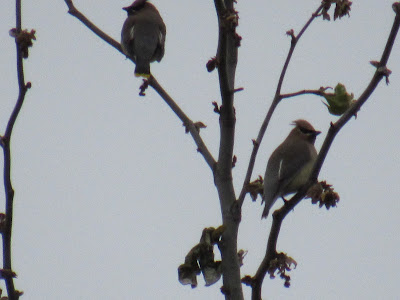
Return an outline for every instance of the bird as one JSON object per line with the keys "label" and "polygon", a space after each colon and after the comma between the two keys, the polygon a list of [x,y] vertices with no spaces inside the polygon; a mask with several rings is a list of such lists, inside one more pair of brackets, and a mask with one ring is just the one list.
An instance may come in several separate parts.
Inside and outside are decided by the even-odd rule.
{"label": "bird", "polygon": [[322,132],[316,131],[312,125],[306,120],[300,119],[293,122],[291,125],[295,125],[287,137],[274,151],[271,155],[268,161],[264,178],[263,198],[262,202],[266,203],[262,214],[262,218],[266,218],[271,208],[280,196],[285,201],[284,196],[298,191],[308,180],[317,157],[317,152],[314,145],[317,135]]}
{"label": "bird", "polygon": [[136,65],[135,70],[135,76],[149,78],[150,76],[150,63],[156,61],[160,62],[164,55],[164,51],[166,32],[166,27],[161,16],[155,6],[145,0],[136,0],[129,6],[123,8],[127,13],[127,17],[123,25],[121,33],[121,46],[124,53],[127,57],[131,58]]}

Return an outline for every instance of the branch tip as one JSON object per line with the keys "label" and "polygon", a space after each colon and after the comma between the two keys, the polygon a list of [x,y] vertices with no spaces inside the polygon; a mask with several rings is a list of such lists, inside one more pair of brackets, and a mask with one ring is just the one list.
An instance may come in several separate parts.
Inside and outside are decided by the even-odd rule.
{"label": "branch tip", "polygon": [[232,170],[235,166],[237,161],[237,157],[238,156],[234,155],[232,161]]}
{"label": "branch tip", "polygon": [[214,107],[213,111],[218,114],[219,114],[221,113],[220,108],[218,105],[219,104],[215,101],[213,101],[212,104]]}
{"label": "branch tip", "polygon": [[398,17],[400,14],[400,2],[396,2],[392,4],[392,8],[393,10],[396,14]]}
{"label": "branch tip", "polygon": [[235,89],[234,88],[233,93],[236,93],[244,90],[244,88],[242,87],[240,88]]}
{"label": "branch tip", "polygon": [[218,60],[216,56],[211,58],[210,59],[206,64],[206,68],[208,72],[212,72],[214,69],[218,67]]}
{"label": "branch tip", "polygon": [[245,275],[247,276],[244,276],[241,280],[242,283],[248,286],[252,287],[254,284],[255,279],[249,275]]}
{"label": "branch tip", "polygon": [[287,31],[286,34],[287,35],[291,37],[293,42],[294,39],[295,41],[296,39],[296,35],[295,37],[294,31],[295,30],[291,29]]}

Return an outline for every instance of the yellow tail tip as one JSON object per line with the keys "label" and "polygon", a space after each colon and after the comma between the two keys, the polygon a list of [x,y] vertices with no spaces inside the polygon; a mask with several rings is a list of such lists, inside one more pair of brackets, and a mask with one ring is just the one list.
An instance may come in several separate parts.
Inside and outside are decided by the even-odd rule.
{"label": "yellow tail tip", "polygon": [[135,77],[142,77],[148,79],[150,78],[151,74],[139,73],[135,73]]}

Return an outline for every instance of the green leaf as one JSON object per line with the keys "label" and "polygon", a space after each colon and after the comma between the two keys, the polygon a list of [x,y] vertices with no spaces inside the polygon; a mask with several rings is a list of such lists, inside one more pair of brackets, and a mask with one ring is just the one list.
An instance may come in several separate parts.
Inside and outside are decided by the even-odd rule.
{"label": "green leaf", "polygon": [[338,83],[334,90],[334,93],[323,93],[323,97],[327,100],[327,103],[323,102],[327,107],[330,113],[337,116],[340,116],[346,112],[353,102],[355,102],[354,98],[354,94],[350,94],[346,91],[346,87],[342,84]]}

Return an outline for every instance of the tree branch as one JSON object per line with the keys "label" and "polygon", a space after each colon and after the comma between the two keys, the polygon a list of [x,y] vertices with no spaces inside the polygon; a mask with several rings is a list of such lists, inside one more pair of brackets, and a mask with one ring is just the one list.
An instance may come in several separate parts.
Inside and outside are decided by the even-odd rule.
{"label": "tree branch", "polygon": [[[164,100],[182,121],[191,134],[198,148],[198,150],[203,156],[210,168],[214,171],[215,166],[216,162],[203,141],[198,131],[195,127],[193,123],[173,100],[159,84],[153,76],[149,82],[149,83]],[[75,7],[72,0],[64,0],[69,9],[68,13],[80,20],[83,24],[96,34],[97,36],[116,49],[125,56],[123,52],[120,44],[105,33],[95,25],[83,14]]]}
{"label": "tree branch", "polygon": [[120,43],[116,41],[96,26],[83,14],[75,7],[72,0],[65,0],[66,5],[67,5],[69,10],[68,13],[75,17],[79,20],[87,27],[99,37],[105,41],[107,43],[116,49],[124,55],[125,55],[122,50]]}
{"label": "tree branch", "polygon": [[[219,23],[220,31],[217,56],[219,60],[218,68],[220,81],[222,102],[220,110],[220,117],[221,137],[218,164],[214,159],[204,144],[196,128],[193,123],[176,104],[171,97],[167,94],[153,76],[148,82],[160,95],[183,122],[191,134],[207,163],[213,169],[214,180],[218,190],[225,229],[219,246],[222,258],[222,269],[224,282],[223,292],[228,299],[243,299],[242,289],[240,279],[240,267],[237,254],[237,235],[240,218],[233,216],[231,208],[236,199],[233,187],[231,170],[232,168],[235,116],[233,105],[235,71],[237,60],[237,49],[240,38],[236,34],[235,29],[237,25],[237,15],[233,8],[233,0],[215,0]],[[122,53],[120,44],[104,33],[75,8],[71,0],[65,0],[70,14],[76,17],[99,37]],[[233,214],[238,215],[237,211]]]}
{"label": "tree branch", "polygon": [[280,95],[280,99],[283,100],[281,99],[289,98],[301,95],[310,94],[316,95],[319,96],[323,96],[323,90],[319,89],[317,90],[302,90],[297,92],[285,94]]}
{"label": "tree branch", "polygon": [[238,22],[237,14],[233,9],[233,5],[232,1],[215,0],[215,5],[218,17],[219,31],[219,37],[217,54],[219,79],[222,102],[220,109],[220,123],[221,133],[218,164],[218,170],[226,176],[231,178],[232,163],[234,142],[235,124],[236,121],[233,103],[234,97],[234,93],[235,73],[237,61],[237,47],[236,34],[235,30]]}
{"label": "tree branch", "polygon": [[[19,41],[16,37],[17,77],[18,79],[19,93],[16,104],[8,121],[4,136],[1,137],[1,142],[0,144],[3,150],[4,160],[4,169],[3,176],[6,202],[5,207],[5,221],[2,226],[3,266],[2,274],[6,285],[8,298],[11,300],[17,300],[22,293],[18,291],[15,288],[13,280],[15,274],[12,270],[12,252],[11,245],[13,213],[13,209],[14,191],[11,180],[11,152],[10,148],[12,132],[17,118],[22,107],[26,93],[31,84],[29,82],[25,85],[23,62],[23,55]],[[21,0],[16,0],[16,36],[22,32],[21,25],[22,27]]]}
{"label": "tree branch", "polygon": [[390,56],[400,25],[400,2],[397,2],[392,5],[397,7],[397,10],[393,25],[381,58],[376,68],[377,68],[370,82],[367,87],[356,102],[352,105],[346,113],[333,124],[332,123],[327,135],[322,146],[312,173],[310,177],[310,181],[315,182],[317,179],[321,168],[332,143],[336,135],[347,122],[359,111],[361,107],[369,98],[381,80],[389,75],[386,65]]}
{"label": "tree branch", "polygon": [[319,14],[325,5],[322,3],[312,15],[303,27],[297,36],[297,38],[294,34],[292,29],[286,33],[291,36],[291,45],[286,59],[282,70],[280,75],[277,87],[273,100],[265,118],[262,124],[258,134],[257,139],[253,141],[253,149],[250,158],[248,167],[242,188],[241,192],[238,199],[238,204],[240,208],[243,204],[244,200],[247,193],[247,187],[250,182],[251,177],[254,167],[257,154],[264,135],[269,124],[271,118],[276,108],[280,101],[284,98],[288,98],[288,94],[283,97],[281,94],[281,90],[286,73],[288,67],[293,53],[297,44],[299,40],[306,30],[314,20]]}
{"label": "tree branch", "polygon": [[237,13],[234,9],[234,0],[216,0],[214,1],[218,19],[219,36],[217,52],[218,70],[220,90],[222,102],[220,109],[220,141],[218,163],[214,178],[214,181],[217,188],[220,202],[223,224],[225,229],[223,233],[219,247],[221,253],[222,261],[223,289],[221,289],[225,296],[225,299],[234,300],[242,300],[243,296],[242,285],[240,279],[240,265],[238,257],[237,244],[238,229],[240,221],[240,210],[236,205],[236,197],[233,185],[232,174],[232,167],[236,119],[234,106],[235,80],[235,76],[237,61],[238,48],[240,44],[240,38],[235,31],[238,24],[238,18]]}
{"label": "tree branch", "polygon": [[288,213],[303,199],[306,194],[308,189],[316,182],[325,158],[335,137],[344,125],[358,112],[361,107],[368,99],[379,83],[388,73],[386,68],[386,64],[388,60],[395,40],[400,26],[400,2],[395,3],[397,10],[395,19],[387,43],[376,71],[367,87],[360,97],[338,121],[331,125],[320,151],[309,180],[292,199],[285,203],[283,207],[273,213],[273,221],[270,234],[268,241],[267,248],[265,256],[252,280],[252,299],[255,300],[261,299],[261,293],[262,283],[270,265],[271,260],[275,258],[277,254],[276,246],[282,222]]}
{"label": "tree branch", "polygon": [[149,80],[149,84],[160,96],[167,104],[172,110],[179,118],[190,133],[194,140],[198,148],[198,152],[200,152],[211,169],[214,172],[216,166],[216,162],[212,155],[204,143],[199,133],[199,129],[196,128],[193,122],[181,109],[176,103],[167,93],[152,75]]}

